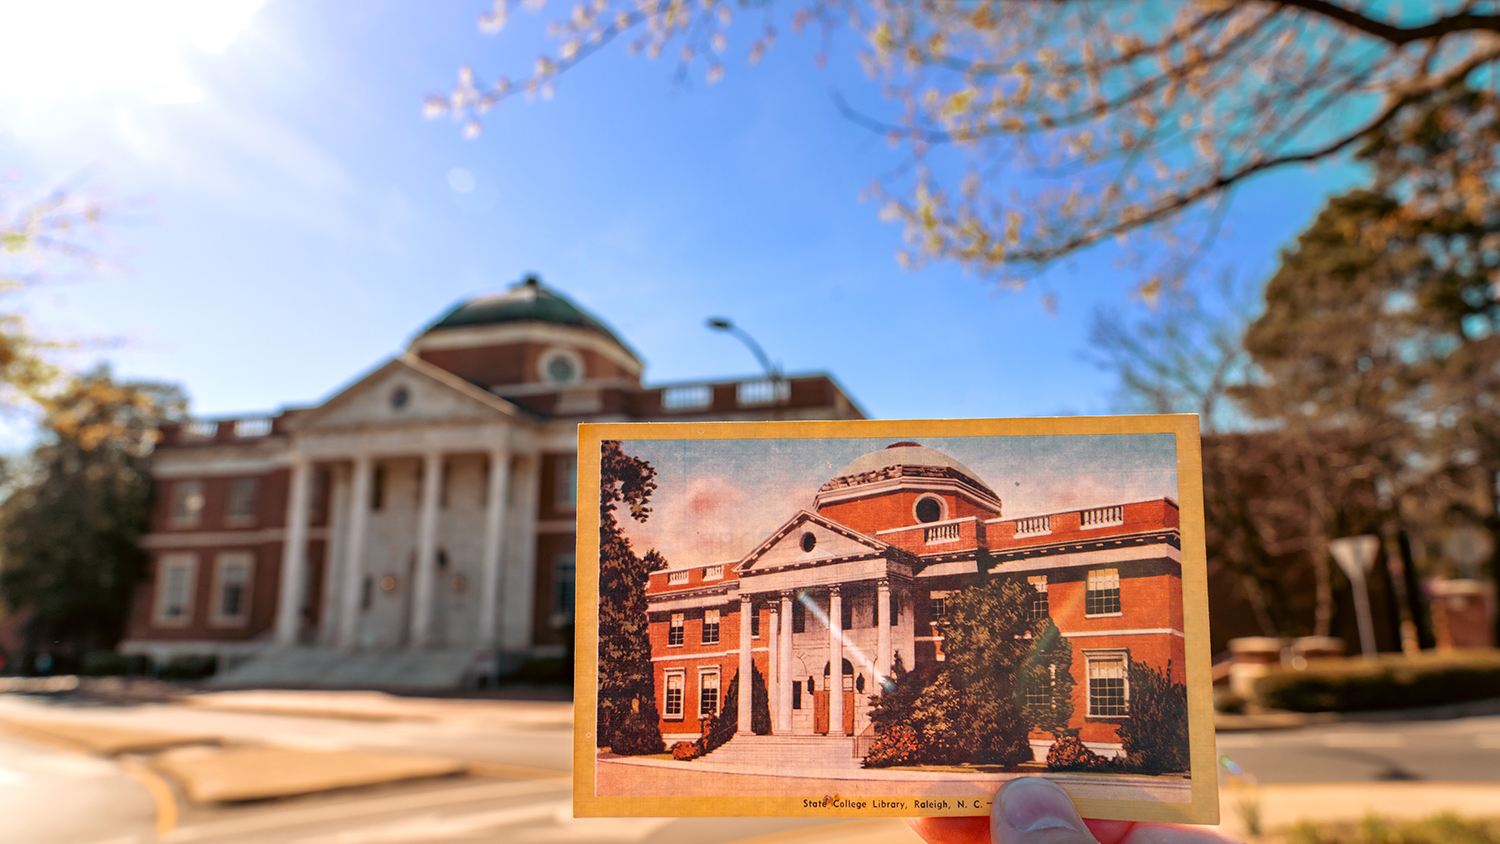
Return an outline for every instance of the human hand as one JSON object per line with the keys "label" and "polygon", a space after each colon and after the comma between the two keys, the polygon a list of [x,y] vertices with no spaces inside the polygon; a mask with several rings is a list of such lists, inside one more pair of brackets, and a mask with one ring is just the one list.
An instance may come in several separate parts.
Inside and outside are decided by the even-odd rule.
{"label": "human hand", "polygon": [[1065,791],[1058,785],[1042,777],[1031,776],[1012,780],[999,789],[993,802],[990,817],[933,818],[910,818],[907,823],[929,844],[1223,844],[1229,840],[1205,828],[1168,824],[1082,819]]}

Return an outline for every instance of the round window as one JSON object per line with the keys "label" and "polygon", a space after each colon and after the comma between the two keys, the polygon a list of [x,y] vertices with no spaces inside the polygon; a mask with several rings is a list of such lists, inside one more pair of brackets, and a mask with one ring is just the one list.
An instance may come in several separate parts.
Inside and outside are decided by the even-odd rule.
{"label": "round window", "polygon": [[408,402],[410,397],[408,390],[404,387],[399,387],[392,392],[390,399],[391,405],[396,409],[402,409]]}
{"label": "round window", "polygon": [[816,546],[816,536],[810,532],[805,532],[801,538],[801,547],[804,552],[811,552]]}
{"label": "round window", "polygon": [[915,509],[916,518],[922,523],[929,523],[937,521],[942,517],[942,506],[936,498],[922,498],[917,503]]}
{"label": "round window", "polygon": [[564,384],[573,381],[577,375],[574,363],[570,358],[564,355],[556,355],[548,360],[545,367],[548,379],[554,383]]}

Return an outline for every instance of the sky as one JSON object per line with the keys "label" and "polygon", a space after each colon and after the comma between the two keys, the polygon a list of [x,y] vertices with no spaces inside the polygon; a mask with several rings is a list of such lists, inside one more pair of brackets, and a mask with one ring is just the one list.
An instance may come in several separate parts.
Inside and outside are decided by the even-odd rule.
{"label": "sky", "polygon": [[[817,489],[857,457],[892,446],[892,439],[845,438],[841,439],[647,440],[622,442],[622,450],[653,465],[657,487],[651,498],[652,513],[644,523],[621,517],[622,526],[639,554],[655,547],[674,568],[740,559],[802,509],[812,510]],[[940,451],[966,467],[1001,499],[1003,518],[1019,518],[1071,509],[1178,496],[1175,435],[1167,433],[991,437],[921,437],[918,444]]]}
{"label": "sky", "polygon": [[[903,271],[894,259],[903,237],[860,193],[899,161],[883,141],[838,114],[832,92],[877,113],[886,105],[857,68],[855,43],[836,43],[826,70],[817,68],[818,36],[787,34],[758,66],[733,58],[720,84],[678,83],[672,64],[608,49],[564,77],[551,101],[511,100],[486,118],[486,132],[470,141],[452,121],[422,119],[421,98],[448,90],[465,62],[483,77],[522,77],[544,45],[545,16],[523,12],[497,37],[478,31],[484,0],[221,0],[139,0],[122,13],[108,0],[0,1],[0,177],[13,198],[70,186],[106,200],[100,269],[58,268],[45,282],[4,301],[49,337],[85,341],[70,363],[108,362],[120,376],[181,383],[200,417],[248,413],[319,402],[400,351],[416,332],[465,298],[504,288],[531,271],[608,323],[645,359],[648,383],[749,376],[760,369],[744,345],[703,325],[711,315],[733,318],[786,372],[830,372],[869,415],[884,418],[960,418],[1109,412],[1114,380],[1085,357],[1094,308],[1140,309],[1127,293],[1138,283],[1108,247],[1080,257],[1021,292],[1002,290],[947,263]],[[1329,193],[1358,178],[1350,167],[1273,174],[1242,189],[1208,264],[1260,279]],[[26,414],[11,412],[0,448],[21,448],[32,434]],[[1055,316],[1040,305],[1048,292],[1059,298]]]}

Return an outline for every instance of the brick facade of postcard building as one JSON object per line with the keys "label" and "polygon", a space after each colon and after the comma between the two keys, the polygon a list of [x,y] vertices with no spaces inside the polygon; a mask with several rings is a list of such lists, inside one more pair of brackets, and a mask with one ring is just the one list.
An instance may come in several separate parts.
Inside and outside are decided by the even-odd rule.
{"label": "brick facade of postcard building", "polygon": [[[668,742],[697,739],[705,717],[719,713],[732,678],[754,666],[766,680],[774,735],[868,735],[872,696],[898,656],[908,669],[944,660],[942,623],[948,596],[981,576],[1014,578],[1031,590],[1033,618],[1047,614],[1074,648],[1074,721],[1086,746],[1105,756],[1122,752],[1117,729],[1130,715],[1129,666],[1138,662],[1169,673],[1172,682],[1185,683],[1179,509],[1171,498],[1132,502],[1100,501],[1096,507],[1004,519],[1000,499],[976,474],[943,453],[912,443],[899,443],[856,459],[818,489],[812,510],[798,511],[761,544],[739,559],[652,573],[646,590],[661,732]],[[750,684],[739,684],[740,732],[749,731]],[[1038,759],[1044,758],[1052,738],[1033,732],[1031,742]],[[834,664],[842,664],[841,682],[832,682]]]}

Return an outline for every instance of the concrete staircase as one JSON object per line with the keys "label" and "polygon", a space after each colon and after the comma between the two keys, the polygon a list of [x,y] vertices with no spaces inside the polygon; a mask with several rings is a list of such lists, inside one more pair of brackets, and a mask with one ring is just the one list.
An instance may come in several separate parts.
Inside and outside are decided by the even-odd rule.
{"label": "concrete staircase", "polygon": [[424,650],[375,650],[347,651],[329,647],[297,646],[268,649],[219,673],[209,680],[209,685],[223,687],[347,688],[442,690],[462,688],[484,669],[493,674],[495,665],[478,666],[473,648],[447,648]]}
{"label": "concrete staircase", "polygon": [[744,768],[782,771],[845,770],[860,769],[862,760],[853,756],[854,742],[853,737],[831,737],[815,735],[761,736],[755,735],[740,735],[703,757],[701,761]]}

